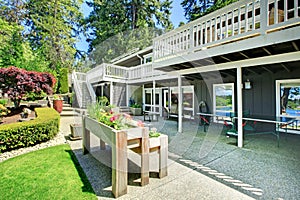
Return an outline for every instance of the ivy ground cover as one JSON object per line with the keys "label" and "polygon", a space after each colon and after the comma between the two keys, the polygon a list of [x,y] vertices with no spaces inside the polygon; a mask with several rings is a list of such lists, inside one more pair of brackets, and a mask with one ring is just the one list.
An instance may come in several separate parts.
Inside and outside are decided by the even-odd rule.
{"label": "ivy ground cover", "polygon": [[36,151],[13,158],[0,163],[0,189],[1,199],[66,199],[97,199],[93,190],[69,145],[65,144]]}

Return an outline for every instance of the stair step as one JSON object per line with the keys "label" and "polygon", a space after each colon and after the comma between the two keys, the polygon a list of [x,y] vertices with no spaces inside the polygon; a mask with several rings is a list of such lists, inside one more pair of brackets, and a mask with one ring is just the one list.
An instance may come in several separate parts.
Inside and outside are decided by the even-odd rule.
{"label": "stair step", "polygon": [[63,106],[63,111],[74,111],[74,108],[70,107],[67,107]]}
{"label": "stair step", "polygon": [[74,111],[62,111],[60,114],[60,116],[78,116],[78,113]]}

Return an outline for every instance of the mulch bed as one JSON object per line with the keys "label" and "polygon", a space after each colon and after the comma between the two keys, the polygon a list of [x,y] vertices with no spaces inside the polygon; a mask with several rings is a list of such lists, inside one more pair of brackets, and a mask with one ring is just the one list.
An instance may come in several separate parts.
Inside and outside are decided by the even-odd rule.
{"label": "mulch bed", "polygon": [[[25,107],[21,106],[20,108],[11,110],[11,113],[10,113],[6,116],[2,118],[2,121],[0,125],[8,124],[13,123],[19,122],[19,118],[20,120],[21,118],[20,114],[22,113],[22,109]],[[31,112],[29,116],[27,117],[30,118],[35,118],[35,113],[32,108],[31,111]]]}

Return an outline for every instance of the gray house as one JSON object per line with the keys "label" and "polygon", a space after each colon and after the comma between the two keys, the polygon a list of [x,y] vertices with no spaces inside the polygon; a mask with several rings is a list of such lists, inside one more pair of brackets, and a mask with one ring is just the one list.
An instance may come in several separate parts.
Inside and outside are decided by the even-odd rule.
{"label": "gray house", "polygon": [[294,119],[293,123],[285,126],[285,130],[294,133],[300,133],[300,18],[300,9],[298,1],[276,0],[241,0],[153,39],[153,46],[115,60],[110,64],[103,64],[84,74],[73,72],[73,83],[79,105],[84,108],[86,101],[95,101],[96,96],[108,96],[111,103],[120,106],[128,106],[130,97],[145,107],[143,108],[162,115],[166,107],[171,114],[178,117],[178,131],[182,132],[182,121],[183,117],[194,118],[199,117],[199,103],[204,101],[207,105],[206,112],[211,114],[216,122],[218,117],[231,118],[230,113],[236,113],[235,117],[237,124],[238,146],[243,147],[243,123],[247,117],[264,120],[271,117],[269,124],[280,125],[289,119]]}

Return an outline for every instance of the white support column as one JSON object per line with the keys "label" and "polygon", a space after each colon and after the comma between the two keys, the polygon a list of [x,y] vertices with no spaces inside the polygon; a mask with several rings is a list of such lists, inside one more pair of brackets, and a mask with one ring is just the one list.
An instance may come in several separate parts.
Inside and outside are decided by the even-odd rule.
{"label": "white support column", "polygon": [[153,112],[155,112],[156,96],[155,93],[156,91],[155,86],[156,82],[157,81],[153,80],[153,102],[151,110]]}
{"label": "white support column", "polygon": [[145,110],[145,89],[144,91],[145,87],[144,89],[144,83],[142,86],[142,109]]}
{"label": "white support column", "polygon": [[129,89],[130,91],[130,87],[127,83],[126,85],[126,104],[127,108],[129,105],[129,101],[130,95],[129,97],[130,94]]}
{"label": "white support column", "polygon": [[114,93],[113,90],[114,90],[113,86],[113,82],[111,80],[110,85],[110,103],[112,106],[113,102],[113,97]]}
{"label": "white support column", "polygon": [[181,133],[182,133],[182,88],[181,90],[182,86],[182,80],[180,75],[178,75],[178,132]]}
{"label": "white support column", "polygon": [[237,121],[238,127],[238,147],[243,147],[243,132],[242,117],[243,109],[242,92],[243,85],[242,80],[242,70],[241,66],[238,66],[237,69],[237,109],[238,117]]}
{"label": "white support column", "polygon": [[160,116],[163,116],[163,103],[162,98],[163,100],[162,96],[163,98],[163,92],[161,88],[159,90],[159,98],[160,96],[159,101],[159,110]]}

